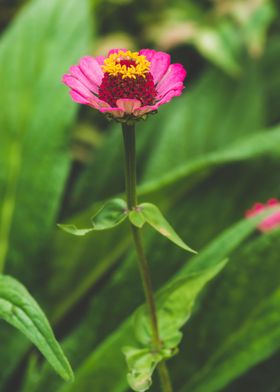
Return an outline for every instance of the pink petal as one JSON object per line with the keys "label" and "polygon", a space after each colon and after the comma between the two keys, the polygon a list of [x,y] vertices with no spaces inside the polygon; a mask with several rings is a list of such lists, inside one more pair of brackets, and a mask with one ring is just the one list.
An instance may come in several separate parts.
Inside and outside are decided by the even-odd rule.
{"label": "pink petal", "polygon": [[109,113],[116,118],[121,118],[123,117],[125,113],[122,109],[118,108],[115,108],[110,107],[106,108],[100,108],[100,112],[105,113]]}
{"label": "pink petal", "polygon": [[117,48],[115,49],[111,49],[108,53],[108,58],[111,54],[118,53],[120,51],[126,52],[128,50],[124,48],[118,48],[120,49]]}
{"label": "pink petal", "polygon": [[265,210],[265,205],[261,203],[255,203],[252,208],[246,211],[245,214],[246,217],[252,217],[256,215]]}
{"label": "pink petal", "polygon": [[99,65],[103,65],[104,63],[104,61],[105,57],[103,56],[96,56],[95,59],[98,63]]}
{"label": "pink petal", "polygon": [[157,51],[149,49],[142,49],[139,51],[139,55],[143,55],[146,56],[147,60],[151,62],[154,56],[157,52]]}
{"label": "pink petal", "polygon": [[182,89],[183,91],[184,87],[182,84],[181,86],[176,88],[173,90],[168,91],[160,100],[156,102],[157,107],[161,106],[163,104],[167,103],[171,101],[173,97],[180,96],[182,93]]}
{"label": "pink petal", "polygon": [[279,205],[280,207],[280,205],[277,199],[275,198],[271,198],[273,199],[269,199],[267,203],[268,206],[275,206]]}
{"label": "pink petal", "polygon": [[[280,203],[277,199],[269,199],[266,204],[259,203],[255,203],[252,208],[246,211],[245,214],[246,218],[248,218],[256,216],[264,212],[268,212],[272,209],[272,213],[262,220],[258,225],[258,229],[263,232],[266,232],[272,230],[272,229],[280,227]],[[275,207],[279,207],[276,211],[275,212]]]}
{"label": "pink petal", "polygon": [[70,69],[71,74],[77,79],[86,87],[91,91],[96,94],[98,94],[98,90],[99,90],[96,84],[92,83],[90,79],[88,79],[84,73],[81,70],[79,66],[71,66]]}
{"label": "pink petal", "polygon": [[70,90],[69,92],[73,100],[74,101],[81,104],[89,104],[89,100],[85,98],[75,91],[74,90]]}
{"label": "pink petal", "polygon": [[147,106],[139,107],[141,108],[135,110],[133,114],[134,116],[139,117],[140,117],[152,111],[157,110],[158,106],[156,105],[145,105]]}
{"label": "pink petal", "polygon": [[63,83],[77,92],[82,96],[85,98],[91,98],[93,95],[88,88],[83,85],[80,81],[73,76],[71,75],[65,74],[62,79]]}
{"label": "pink petal", "polygon": [[170,64],[170,55],[166,53],[154,51],[155,50],[144,49],[139,52],[139,54],[143,55],[147,56],[146,57],[151,63],[150,71],[153,77],[154,81],[156,85],[162,78],[167,71]]}
{"label": "pink petal", "polygon": [[87,98],[83,96],[76,91],[71,89],[69,93],[74,101],[82,104],[86,104],[98,110],[102,109],[103,108],[109,107],[109,106],[106,102],[101,100],[95,96],[93,94],[92,96]]}
{"label": "pink petal", "polygon": [[125,113],[130,114],[134,113],[134,111],[141,107],[141,101],[140,101],[136,99],[118,99],[116,102],[117,107],[124,111]]}
{"label": "pink petal", "polygon": [[97,109],[109,107],[109,106],[105,101],[101,100],[95,95],[77,79],[74,76],[70,75],[64,75],[63,78],[63,82],[72,89],[70,93],[74,101],[80,103],[87,104]]}
{"label": "pink petal", "polygon": [[109,106],[109,104],[108,103],[104,101],[99,99],[99,98],[94,95],[89,99],[89,101],[91,106],[101,111],[101,108],[108,108]]}
{"label": "pink petal", "polygon": [[140,108],[135,111],[134,112],[133,114],[138,117],[139,117],[145,114],[158,109],[159,107],[160,106],[171,101],[173,97],[181,95],[183,87],[180,89],[172,90],[168,92],[165,96],[154,105],[147,105]]}
{"label": "pink petal", "polygon": [[158,93],[158,97],[159,99],[163,97],[166,93],[175,88],[177,89],[178,88],[183,86],[183,82],[186,76],[186,72],[184,68],[181,64],[171,64],[163,77],[158,84],[156,88]]}
{"label": "pink petal", "polygon": [[269,231],[280,226],[280,211],[279,211],[268,217],[263,220],[259,226],[259,229],[262,231]]}
{"label": "pink petal", "polygon": [[102,81],[104,73],[103,72],[100,65],[96,59],[92,57],[88,56],[84,57],[80,60],[79,66],[81,70],[90,81],[91,81],[98,89]]}

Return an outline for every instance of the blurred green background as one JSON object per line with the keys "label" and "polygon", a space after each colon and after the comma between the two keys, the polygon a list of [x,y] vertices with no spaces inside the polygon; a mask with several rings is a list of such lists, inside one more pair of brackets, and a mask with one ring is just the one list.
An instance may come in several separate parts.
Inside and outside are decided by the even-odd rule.
{"label": "blurred green background", "polygon": [[[45,310],[75,370],[76,382],[70,386],[59,379],[20,333],[0,321],[0,390],[4,392],[72,392],[127,392],[125,360],[120,351],[127,338],[127,319],[143,299],[130,237],[125,224],[108,233],[99,233],[76,239],[55,228],[58,222],[71,222],[88,225],[90,215],[108,198],[124,191],[120,126],[110,123],[96,111],[73,103],[60,81],[63,73],[83,55],[105,54],[112,47],[125,47],[135,50],[148,47],[170,52],[173,62],[182,62],[188,71],[185,93],[137,126],[139,200],[157,203],[181,236],[204,257],[224,253],[230,257],[227,267],[203,292],[192,318],[185,328],[179,354],[168,362],[176,392],[275,392],[280,390],[279,368],[280,358],[280,253],[279,228],[265,235],[242,233],[236,224],[254,202],[280,196],[280,72],[280,24],[277,4],[267,0],[134,1],[130,0],[40,0],[20,1],[2,0],[0,4],[1,26],[0,61],[0,266],[5,265],[5,271],[23,282]],[[193,258],[145,228],[145,241],[155,288],[159,288]],[[151,391],[159,391],[156,376]]]}

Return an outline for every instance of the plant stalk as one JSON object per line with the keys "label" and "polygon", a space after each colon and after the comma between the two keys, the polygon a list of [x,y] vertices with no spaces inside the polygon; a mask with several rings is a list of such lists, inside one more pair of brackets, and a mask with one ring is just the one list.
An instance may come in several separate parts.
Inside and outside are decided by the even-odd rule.
{"label": "plant stalk", "polygon": [[[130,223],[131,230],[138,258],[138,265],[147,306],[151,325],[152,341],[153,350],[158,351],[162,348],[162,343],[160,339],[159,332],[155,301],[153,293],[151,278],[147,260],[144,251],[140,229]],[[136,154],[135,131],[135,125],[122,124],[125,158],[125,178],[127,201],[128,209],[131,210],[137,207],[136,175]],[[159,376],[163,392],[173,392],[168,370],[164,361],[162,361],[158,367]]]}

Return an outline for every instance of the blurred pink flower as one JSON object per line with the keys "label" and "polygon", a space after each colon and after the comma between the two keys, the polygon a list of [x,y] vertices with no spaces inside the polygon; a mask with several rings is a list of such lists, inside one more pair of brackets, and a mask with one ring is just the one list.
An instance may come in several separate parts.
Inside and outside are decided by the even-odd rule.
{"label": "blurred pink flower", "polygon": [[70,95],[75,102],[88,105],[113,118],[119,121],[135,120],[157,110],[159,106],[168,102],[174,97],[181,95],[182,91],[184,87],[183,82],[186,76],[186,72],[184,68],[181,64],[170,64],[170,54],[147,49],[143,49],[138,52],[132,52],[125,49],[112,49],[106,58],[102,56],[94,57],[84,57],[80,59],[79,65],[70,66],[69,74],[65,74],[62,79],[63,83],[70,87]]}
{"label": "blurred pink flower", "polygon": [[[255,216],[272,208],[274,208],[274,211],[268,216],[262,220],[258,227],[260,231],[265,232],[280,227],[280,203],[277,199],[269,199],[266,204],[258,203],[254,204],[252,208],[247,211],[246,211],[245,215],[247,218]],[[275,207],[279,207],[279,210],[275,211]]]}

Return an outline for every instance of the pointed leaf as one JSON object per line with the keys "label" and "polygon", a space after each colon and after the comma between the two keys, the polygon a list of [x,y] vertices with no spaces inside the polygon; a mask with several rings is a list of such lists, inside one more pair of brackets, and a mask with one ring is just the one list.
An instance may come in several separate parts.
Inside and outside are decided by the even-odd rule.
{"label": "pointed leaf", "polygon": [[[207,282],[214,278],[226,265],[227,259],[221,262],[197,272],[191,273],[174,280],[159,292],[157,299],[157,312],[159,324],[160,336],[163,342],[164,348],[175,349],[182,337],[180,330],[184,324],[188,321],[191,315],[194,303],[198,295]],[[138,339],[142,344],[146,345],[150,343],[151,339],[150,322],[146,311],[146,307],[142,306],[135,314],[135,332]]]}
{"label": "pointed leaf", "polygon": [[93,228],[89,228],[81,229],[77,228],[77,226],[73,224],[58,224],[57,226],[64,231],[70,234],[72,234],[76,236],[83,236],[90,232],[94,230]]}
{"label": "pointed leaf", "polygon": [[120,224],[126,219],[128,214],[127,209],[127,205],[125,201],[121,199],[116,198],[109,201],[101,207],[101,209],[91,218],[92,226],[93,227],[81,229],[72,224],[59,224],[58,227],[68,233],[78,236],[83,236],[92,231],[97,231],[110,229]]}
{"label": "pointed leaf", "polygon": [[129,212],[129,219],[131,223],[137,227],[141,228],[145,224],[146,220],[142,213],[140,209],[136,209]]}
{"label": "pointed leaf", "polygon": [[66,381],[73,381],[74,377],[71,367],[55,337],[50,326],[49,322],[37,303],[21,283],[9,276],[5,275],[0,275],[0,317],[23,333],[39,350],[45,357],[56,372]]}
{"label": "pointed leaf", "polygon": [[156,230],[161,234],[167,238],[178,246],[187,251],[194,253],[197,253],[187,245],[177,234],[171,226],[166,220],[162,214],[158,207],[150,203],[142,203],[139,207],[141,210],[142,214],[148,223]]}
{"label": "pointed leaf", "polygon": [[116,198],[109,201],[100,209],[92,219],[92,222],[94,230],[104,230],[112,228],[120,224],[124,220],[126,219],[127,215],[127,205],[125,201],[121,199]]}

